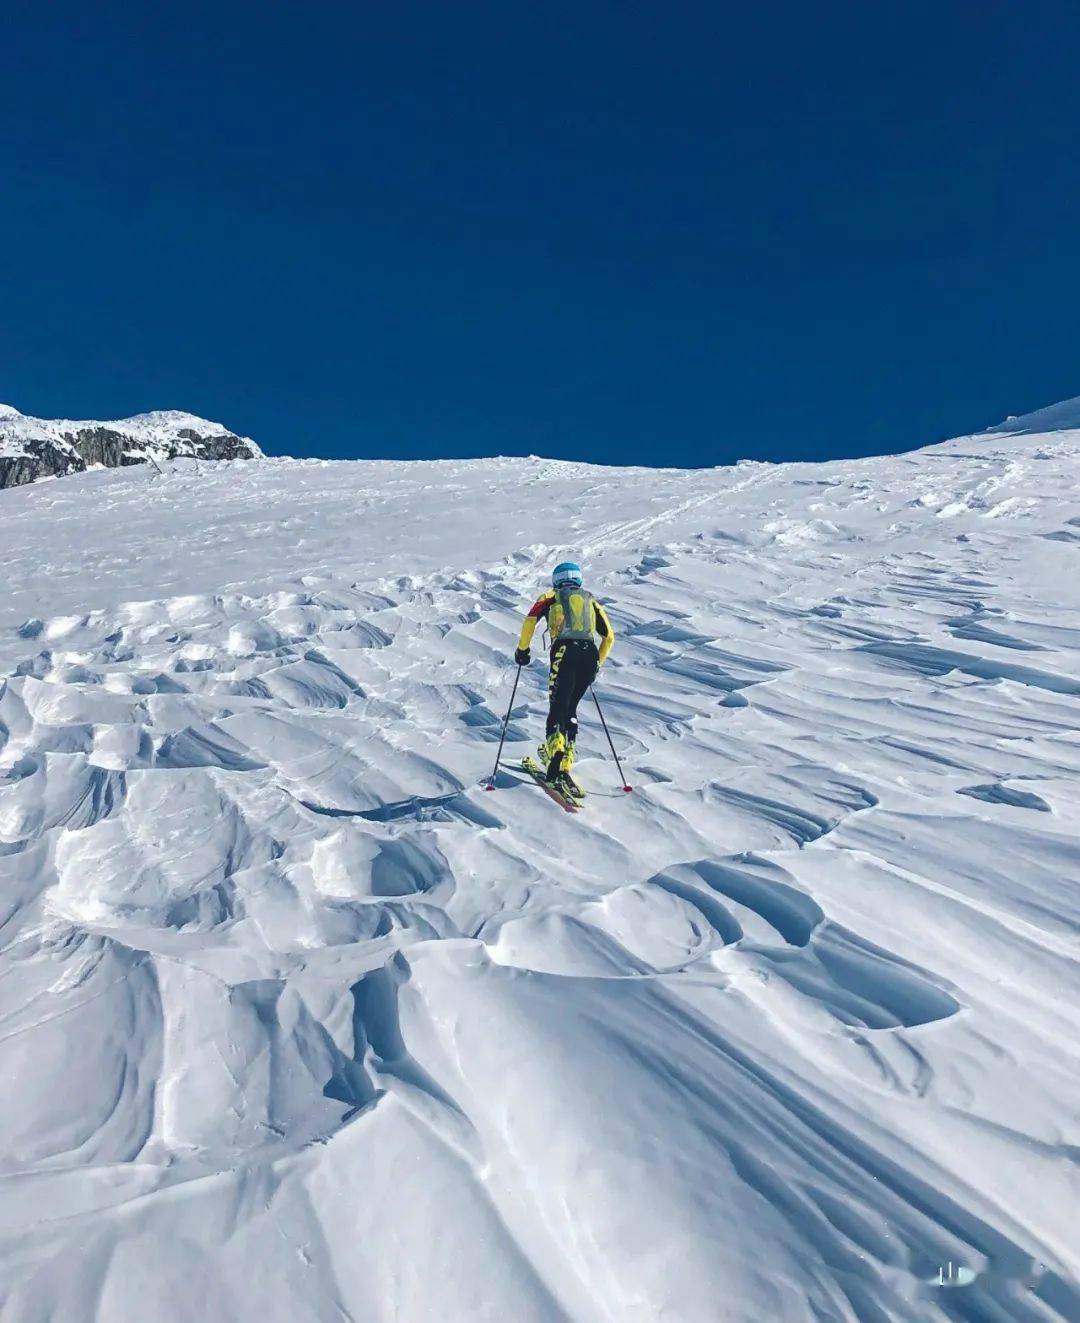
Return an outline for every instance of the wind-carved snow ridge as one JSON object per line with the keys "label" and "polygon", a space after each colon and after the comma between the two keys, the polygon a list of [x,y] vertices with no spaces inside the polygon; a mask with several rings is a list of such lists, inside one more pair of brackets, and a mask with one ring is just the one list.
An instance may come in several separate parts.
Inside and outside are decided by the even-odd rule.
{"label": "wind-carved snow ridge", "polygon": [[[659,1320],[1066,1320],[1080,1316],[1075,1232],[1080,648],[1080,433],[969,437],[907,456],[847,463],[648,473],[533,460],[336,464],[257,459],[237,469],[98,472],[0,494],[6,594],[0,620],[0,1314],[18,1323],[40,1320]],[[544,672],[524,672],[494,793],[484,793],[511,687],[517,624],[556,559],[579,553],[619,632],[597,691],[635,793],[622,794],[590,701],[583,704],[579,772],[591,795],[570,818],[512,770],[543,730]]]}

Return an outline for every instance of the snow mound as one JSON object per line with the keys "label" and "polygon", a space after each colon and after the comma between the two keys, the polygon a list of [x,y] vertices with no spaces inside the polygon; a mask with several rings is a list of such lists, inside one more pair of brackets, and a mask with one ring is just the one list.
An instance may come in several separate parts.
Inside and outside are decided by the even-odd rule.
{"label": "snow mound", "polygon": [[[1080,1318],[1075,1229],[1080,783],[1080,452],[1060,434],[950,443],[910,455],[823,465],[747,465],[695,472],[604,469],[535,459],[397,464],[256,459],[243,465],[114,469],[0,495],[0,1079],[0,1311],[7,1320],[510,1320],[944,1323],[958,1317],[1040,1323]],[[619,636],[595,689],[634,792],[622,794],[591,701],[583,703],[577,772],[591,794],[571,817],[513,770],[544,729],[545,669],[523,671],[493,792],[485,791],[511,692],[517,626],[555,561],[579,554]],[[128,420],[148,434],[189,425],[170,413]]]}

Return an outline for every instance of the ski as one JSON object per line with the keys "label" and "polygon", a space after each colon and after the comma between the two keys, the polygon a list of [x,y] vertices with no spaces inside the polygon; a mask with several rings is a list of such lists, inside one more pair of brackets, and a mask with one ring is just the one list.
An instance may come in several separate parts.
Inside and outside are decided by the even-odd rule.
{"label": "ski", "polygon": [[521,766],[532,775],[544,777],[547,784],[553,785],[568,798],[576,802],[582,802],[586,796],[585,790],[566,772],[560,773],[554,781],[547,779],[543,766],[530,756],[526,756],[522,761]]}
{"label": "ski", "polygon": [[561,790],[559,786],[549,781],[543,768],[530,757],[526,757],[521,760],[520,768],[535,781],[535,783],[567,812],[574,813],[579,812],[579,802],[570,795]]}

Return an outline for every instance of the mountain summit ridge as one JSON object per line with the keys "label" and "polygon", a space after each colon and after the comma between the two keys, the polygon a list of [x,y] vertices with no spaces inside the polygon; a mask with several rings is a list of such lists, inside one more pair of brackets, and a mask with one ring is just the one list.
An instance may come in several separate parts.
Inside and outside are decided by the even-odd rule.
{"label": "mountain summit ridge", "polygon": [[117,420],[43,419],[23,414],[13,406],[0,403],[0,489],[100,467],[116,467],[169,460],[183,456],[207,460],[260,458],[263,452],[253,440],[236,434],[223,425],[180,410],[156,410]]}

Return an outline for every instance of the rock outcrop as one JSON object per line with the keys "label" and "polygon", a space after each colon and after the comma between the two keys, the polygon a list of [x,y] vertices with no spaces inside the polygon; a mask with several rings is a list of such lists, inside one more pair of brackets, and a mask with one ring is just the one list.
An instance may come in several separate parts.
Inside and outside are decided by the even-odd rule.
{"label": "rock outcrop", "polygon": [[27,416],[9,406],[0,406],[0,489],[99,467],[115,467],[151,462],[161,463],[180,457],[209,461],[258,458],[263,453],[252,440],[235,434],[222,425],[179,411],[155,411],[112,422],[39,419]]}

